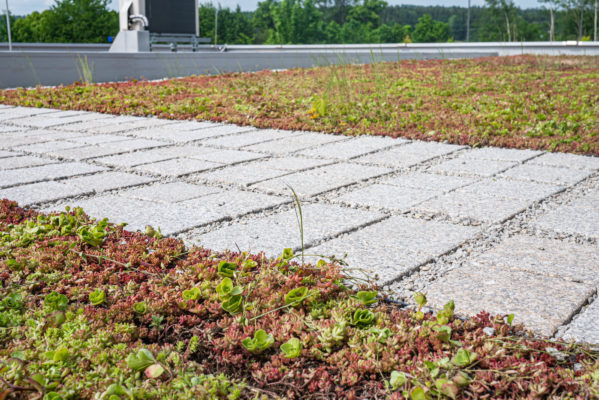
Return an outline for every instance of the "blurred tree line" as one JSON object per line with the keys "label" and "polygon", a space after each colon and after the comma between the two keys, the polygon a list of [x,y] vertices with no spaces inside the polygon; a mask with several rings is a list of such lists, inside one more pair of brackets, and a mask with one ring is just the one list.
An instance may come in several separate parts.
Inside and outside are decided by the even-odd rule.
{"label": "blurred tree line", "polygon": [[[199,11],[201,36],[215,38],[215,18],[218,17],[218,43],[237,44],[297,44],[432,42],[465,41],[467,37],[467,7],[389,5],[385,0],[262,0],[255,11],[245,12],[238,7],[234,10],[207,3],[202,4]],[[587,40],[592,39],[596,0],[542,0],[543,8],[523,9],[516,6],[513,0],[486,0],[486,7],[471,7],[470,41],[531,41],[562,40]],[[56,0],[50,9],[20,17],[12,16],[12,33],[14,42],[75,42],[104,43],[118,32],[118,12],[107,9],[108,0]],[[0,21],[0,40],[7,40],[5,16]]]}

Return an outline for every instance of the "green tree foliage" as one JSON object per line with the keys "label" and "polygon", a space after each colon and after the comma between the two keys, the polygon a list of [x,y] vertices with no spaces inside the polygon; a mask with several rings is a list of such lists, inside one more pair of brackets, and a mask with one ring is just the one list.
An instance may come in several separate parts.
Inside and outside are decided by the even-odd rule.
{"label": "green tree foliage", "polygon": [[[465,41],[467,8],[461,7],[390,5],[385,0],[262,0],[255,11],[245,12],[240,9],[218,8],[218,44],[309,44],[332,43],[398,43],[406,41],[423,42]],[[519,9],[515,0],[485,0],[485,7],[471,7],[471,41],[537,41],[550,39],[552,14],[554,23],[554,40],[574,40],[588,37],[592,34],[593,18],[593,0],[541,0],[545,7],[534,9]],[[13,41],[48,42],[106,42],[107,36],[116,34],[118,30],[118,14],[107,9],[108,0],[56,0],[54,6],[44,12],[34,12],[24,17],[13,17]],[[214,3],[203,3],[199,10],[201,36],[214,39],[216,9]],[[6,40],[6,25],[3,17],[0,21],[0,40]]]}
{"label": "green tree foliage", "polygon": [[449,24],[442,22],[433,20],[431,15],[425,13],[418,21],[412,35],[412,40],[416,42],[446,42],[449,38]]}
{"label": "green tree foliage", "polygon": [[49,9],[42,12],[34,12],[23,18],[17,19],[12,26],[13,40],[17,42],[68,42],[106,43],[109,35],[115,35],[118,31],[118,15],[115,11],[111,11],[107,9],[108,0],[56,0],[55,4]]}

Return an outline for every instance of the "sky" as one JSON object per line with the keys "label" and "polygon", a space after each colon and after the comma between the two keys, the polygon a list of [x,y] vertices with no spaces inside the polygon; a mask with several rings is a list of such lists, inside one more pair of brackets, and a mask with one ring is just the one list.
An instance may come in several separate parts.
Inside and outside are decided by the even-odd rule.
{"label": "sky", "polygon": [[[36,11],[42,11],[50,7],[56,1],[52,0],[8,0],[11,13],[15,15],[24,15]],[[388,4],[393,5],[405,4],[426,5],[467,6],[467,0],[387,0]],[[235,8],[238,3],[244,11],[254,10],[259,0],[214,0],[213,4],[219,4],[223,7]],[[515,0],[515,3],[522,8],[538,7],[540,6],[537,0]],[[473,6],[484,5],[484,0],[471,0]],[[118,8],[118,0],[111,0],[111,6],[114,10]],[[0,0],[0,7],[4,12],[5,2]],[[200,4],[206,1],[200,0]]]}

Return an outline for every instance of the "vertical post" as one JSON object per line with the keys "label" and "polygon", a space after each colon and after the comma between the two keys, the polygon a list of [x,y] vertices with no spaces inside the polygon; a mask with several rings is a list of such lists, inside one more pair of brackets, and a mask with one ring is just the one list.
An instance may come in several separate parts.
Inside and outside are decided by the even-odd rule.
{"label": "vertical post", "polygon": [[581,0],[580,3],[581,3],[580,12],[580,17],[579,30],[578,41],[582,41],[583,31],[583,24],[584,8],[585,4],[584,1]]}
{"label": "vertical post", "polygon": [[467,20],[466,38],[466,42],[470,42],[470,31],[471,13],[471,0],[468,0]]}
{"label": "vertical post", "polygon": [[10,15],[8,3],[8,0],[5,0],[6,12],[6,16],[7,30],[9,47],[9,51],[12,51],[12,41],[11,32],[10,19]]}
{"label": "vertical post", "polygon": [[217,45],[217,41],[218,21],[218,6],[216,6],[215,9],[215,42],[215,46]]}
{"label": "vertical post", "polygon": [[553,7],[551,4],[549,8],[550,12],[550,40],[552,43],[555,39],[554,34],[554,25],[555,23],[554,18]]}
{"label": "vertical post", "polygon": [[196,37],[199,37],[200,35],[200,30],[199,11],[199,0],[195,0],[195,14],[196,32]]}
{"label": "vertical post", "polygon": [[594,7],[594,36],[593,40],[596,41],[598,40],[597,35],[597,25],[599,0],[595,0]]}

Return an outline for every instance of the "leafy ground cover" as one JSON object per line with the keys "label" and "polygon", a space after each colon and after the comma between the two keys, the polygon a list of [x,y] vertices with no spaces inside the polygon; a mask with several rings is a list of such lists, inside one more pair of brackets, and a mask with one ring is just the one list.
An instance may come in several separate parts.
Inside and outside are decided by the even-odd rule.
{"label": "leafy ground cover", "polygon": [[520,327],[511,325],[511,316],[491,316],[483,312],[469,321],[455,318],[451,302],[435,315],[421,311],[427,300],[423,294],[416,294],[417,309],[400,309],[371,287],[346,288],[351,278],[342,272],[338,263],[322,261],[315,265],[302,265],[288,249],[276,260],[245,253],[216,253],[204,248],[185,248],[179,240],[163,238],[149,227],[146,233],[128,231],[104,221],[90,220],[79,208],[48,216],[19,208],[15,202],[1,200],[0,209],[0,399],[244,399],[248,398],[333,399],[447,399],[596,398],[599,394],[599,356],[586,347],[532,338]]}
{"label": "leafy ground cover", "polygon": [[153,115],[165,118],[224,121],[263,128],[322,131],[352,135],[367,134],[440,141],[477,146],[489,145],[505,147],[538,149],[594,155],[599,154],[599,57],[584,57],[516,56],[463,60],[406,61],[365,65],[341,65],[283,71],[265,71],[257,73],[231,73],[215,76],[198,76],[155,82],[140,81],[92,85],[77,83],[66,87],[8,90],[0,91],[0,102],[17,105],[95,111],[118,114]]}

